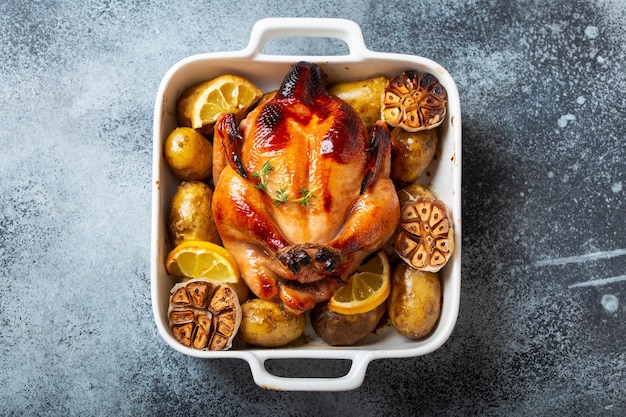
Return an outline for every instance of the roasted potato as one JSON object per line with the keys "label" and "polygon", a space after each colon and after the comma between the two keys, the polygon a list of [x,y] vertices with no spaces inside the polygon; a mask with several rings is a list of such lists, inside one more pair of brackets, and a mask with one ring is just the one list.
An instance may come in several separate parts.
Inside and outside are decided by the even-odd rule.
{"label": "roasted potato", "polygon": [[391,130],[391,142],[392,146],[391,157],[391,171],[390,176],[394,183],[401,186],[415,182],[426,169],[434,157],[438,142],[438,130],[436,128],[414,132],[405,131],[402,127],[397,127]]}
{"label": "roasted potato", "polygon": [[422,197],[435,198],[435,196],[428,188],[423,185],[419,184],[411,184],[397,191],[401,209],[407,202],[415,201],[418,197]]}
{"label": "roasted potato", "polygon": [[310,312],[311,323],[316,333],[327,343],[332,346],[350,346],[362,340],[375,330],[386,309],[386,303],[383,303],[371,311],[364,313],[347,315],[334,312],[328,308],[328,303],[318,303],[314,309]]}
{"label": "roasted potato", "polygon": [[386,76],[380,76],[378,77],[351,82],[338,83],[329,88],[329,92],[337,96],[346,102],[359,113],[368,131],[373,127],[376,121],[381,119],[381,110],[383,91],[389,80]]}
{"label": "roasted potato", "polygon": [[211,176],[212,170],[213,152],[211,142],[196,130],[188,127],[179,127],[170,133],[164,145],[164,156],[168,164],[177,177],[184,181],[202,181],[206,180]]}
{"label": "roasted potato", "polygon": [[440,279],[436,273],[420,271],[411,267],[404,262],[400,262],[393,272],[390,295],[387,301],[389,319],[391,323],[399,333],[411,339],[419,339],[428,335],[434,328],[440,316],[442,301],[442,291]]}
{"label": "roasted potato", "polygon": [[171,200],[168,218],[168,227],[170,238],[171,246],[175,247],[185,240],[198,240],[207,241],[218,244],[222,244],[214,221],[211,207],[213,192],[211,188],[205,183],[197,181],[183,182],[178,186],[177,191]]}
{"label": "roasted potato", "polygon": [[286,345],[293,342],[301,336],[305,328],[306,320],[304,314],[295,314],[287,310],[282,304],[257,298],[254,298],[242,304],[243,315],[238,335],[241,340],[251,345],[262,347],[278,347]]}

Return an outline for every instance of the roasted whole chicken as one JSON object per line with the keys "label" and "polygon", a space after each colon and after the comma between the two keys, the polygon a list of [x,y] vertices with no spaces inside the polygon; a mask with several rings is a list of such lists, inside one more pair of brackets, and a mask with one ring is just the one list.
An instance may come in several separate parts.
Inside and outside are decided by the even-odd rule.
{"label": "roasted whole chicken", "polygon": [[390,176],[390,136],[386,123],[378,122],[368,133],[360,117],[349,105],[327,91],[325,74],[317,64],[301,62],[292,66],[274,97],[257,106],[239,125],[233,114],[222,114],[215,125],[213,174],[215,185],[212,206],[215,221],[224,245],[237,259],[243,278],[254,294],[266,300],[281,300],[289,310],[300,313],[311,309],[319,302],[327,300],[342,286],[365,257],[381,248],[393,235],[399,223],[399,201]]}

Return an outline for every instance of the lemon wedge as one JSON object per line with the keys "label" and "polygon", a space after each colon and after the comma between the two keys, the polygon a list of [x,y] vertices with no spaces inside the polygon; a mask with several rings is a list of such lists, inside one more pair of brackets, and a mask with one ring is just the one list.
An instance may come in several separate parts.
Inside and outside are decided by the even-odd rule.
{"label": "lemon wedge", "polygon": [[169,253],[166,259],[165,265],[167,272],[171,275],[190,278],[203,278],[216,283],[235,283],[239,282],[240,276],[238,265],[233,255],[223,247],[213,243],[205,241],[184,241]]}
{"label": "lemon wedge", "polygon": [[247,79],[236,75],[226,74],[210,80],[193,86],[184,92],[180,98],[177,105],[179,125],[196,129],[214,125],[220,113],[234,113],[237,118],[242,115],[261,98],[263,92],[253,83]]}
{"label": "lemon wedge", "polygon": [[328,308],[331,310],[341,314],[358,314],[367,312],[374,309],[384,302],[385,302],[390,293],[390,268],[387,256],[384,251],[380,251],[357,268],[356,272],[351,276],[346,286],[341,288],[335,292],[329,301]]}

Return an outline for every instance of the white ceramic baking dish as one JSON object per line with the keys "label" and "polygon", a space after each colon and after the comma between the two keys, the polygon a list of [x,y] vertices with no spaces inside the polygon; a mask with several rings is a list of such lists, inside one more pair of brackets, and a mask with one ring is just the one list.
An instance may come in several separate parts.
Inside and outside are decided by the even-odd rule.
{"label": "white ceramic baking dish", "polygon": [[[442,346],[450,336],[456,323],[460,300],[461,274],[461,117],[458,90],[449,73],[437,63],[423,57],[399,54],[373,52],[366,48],[360,27],[352,21],[340,19],[296,18],[274,18],[261,20],[254,25],[248,46],[240,51],[201,54],[189,57],[177,63],[166,73],[159,86],[154,113],[153,139],[152,222],[151,247],[151,292],[154,316],[158,330],[167,344],[181,353],[198,358],[239,358],[248,361],[255,383],[267,389],[304,391],[335,391],[355,389],[362,384],[369,362],[375,359],[413,357],[430,353]],[[388,326],[369,336],[357,345],[349,347],[330,347],[321,340],[308,325],[304,335],[307,342],[290,347],[271,349],[252,348],[237,343],[229,351],[200,351],[185,347],[176,341],[169,330],[167,313],[170,291],[176,279],[164,270],[164,260],[170,248],[166,231],[166,216],[168,204],[179,182],[172,174],[162,155],[163,144],[167,136],[176,126],[176,101],[187,87],[226,73],[232,73],[247,77],[265,91],[277,88],[293,63],[301,60],[315,62],[321,65],[328,76],[330,82],[356,80],[382,74],[392,76],[410,68],[435,74],[446,89],[448,94],[448,115],[441,127],[440,152],[424,176],[424,181],[451,209],[455,225],[456,252],[440,274],[443,285],[443,305],[440,319],[435,329],[427,338],[417,341],[406,339]],[[345,42],[349,51],[347,55],[331,56],[292,56],[263,54],[263,48],[270,39],[288,37],[313,37],[337,39]],[[351,361],[350,370],[341,377],[314,378],[286,377],[272,374],[265,368],[265,361],[271,359],[307,361],[314,359],[343,359]]]}

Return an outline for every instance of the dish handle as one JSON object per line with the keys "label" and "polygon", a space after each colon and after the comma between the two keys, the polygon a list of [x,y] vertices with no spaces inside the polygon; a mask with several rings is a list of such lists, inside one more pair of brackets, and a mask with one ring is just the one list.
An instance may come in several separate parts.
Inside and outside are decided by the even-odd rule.
{"label": "dish handle", "polygon": [[[248,354],[246,359],[250,367],[255,383],[260,387],[271,390],[288,391],[344,391],[356,389],[363,383],[369,363],[372,359],[372,355],[366,352],[357,352],[343,358],[333,357],[333,359],[347,359],[352,361],[350,369],[345,375],[338,377],[316,377],[312,378],[302,377],[284,377],[275,375],[269,372],[265,366],[266,359],[277,359],[264,354],[263,351],[257,351],[249,355]],[[289,360],[306,360],[311,357],[303,358],[291,357]]]}
{"label": "dish handle", "polygon": [[347,19],[333,18],[266,18],[256,22],[252,29],[250,39],[247,47],[245,50],[251,56],[258,55],[262,55],[262,51],[266,43],[273,38],[288,37],[316,37],[335,38],[344,41],[348,47],[350,57],[360,58],[367,54],[368,50],[365,44],[361,29],[359,25],[353,21]]}

